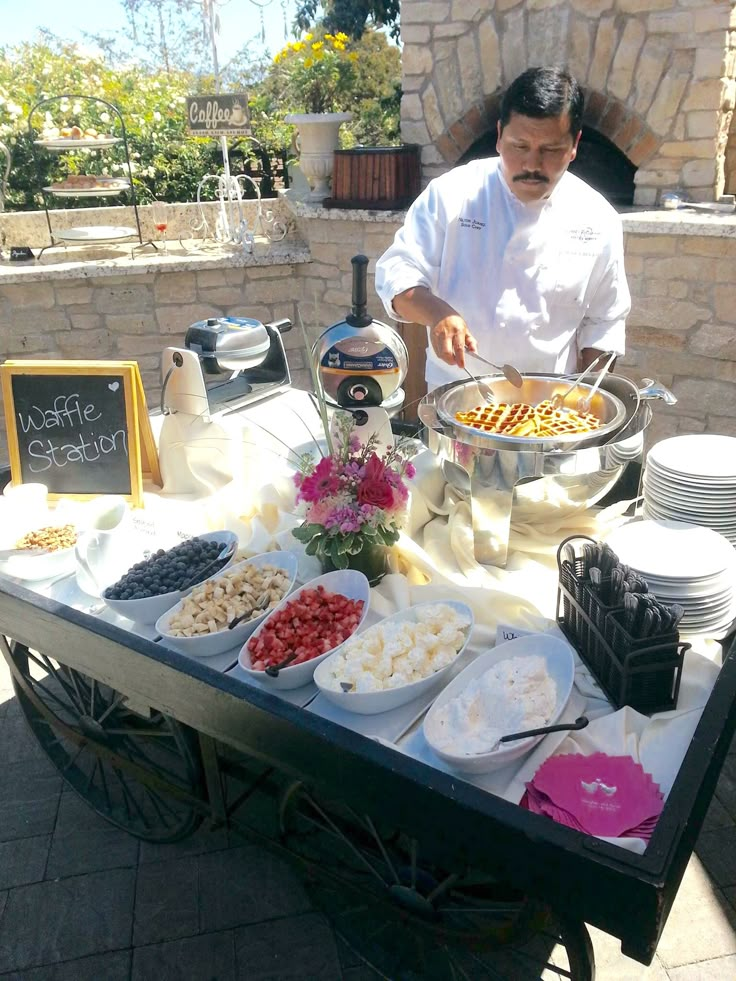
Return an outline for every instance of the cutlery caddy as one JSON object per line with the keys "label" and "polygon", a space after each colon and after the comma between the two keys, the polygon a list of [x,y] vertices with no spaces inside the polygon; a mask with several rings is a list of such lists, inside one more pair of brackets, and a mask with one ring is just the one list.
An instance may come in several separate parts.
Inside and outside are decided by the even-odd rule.
{"label": "cutlery caddy", "polygon": [[[664,607],[649,593],[646,582],[618,563],[618,559],[608,546],[601,546],[585,536],[572,536],[561,543],[557,555],[559,574],[557,604],[557,623],[616,709],[627,705],[644,714],[670,710],[677,705],[684,655],[690,644],[680,641],[676,627],[682,614],[680,607]],[[591,565],[591,557],[596,554],[602,555],[600,566]]]}

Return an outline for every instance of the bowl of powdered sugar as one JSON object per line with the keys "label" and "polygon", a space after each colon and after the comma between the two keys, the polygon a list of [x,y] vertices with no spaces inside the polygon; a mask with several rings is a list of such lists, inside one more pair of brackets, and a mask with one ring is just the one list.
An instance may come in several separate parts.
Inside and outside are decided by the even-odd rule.
{"label": "bowl of powdered sugar", "polygon": [[425,738],[435,754],[460,772],[483,773],[500,769],[529,752],[544,736],[531,737],[508,743],[499,742],[504,735],[555,724],[564,710],[571,693],[574,676],[573,650],[563,640],[547,635],[533,634],[507,642],[480,656],[454,679],[440,694],[425,717],[423,726]]}

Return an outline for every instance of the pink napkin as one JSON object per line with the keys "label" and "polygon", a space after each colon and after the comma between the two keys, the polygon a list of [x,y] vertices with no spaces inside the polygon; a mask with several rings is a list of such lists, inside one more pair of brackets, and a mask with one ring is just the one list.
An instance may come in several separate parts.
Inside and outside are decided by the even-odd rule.
{"label": "pink napkin", "polygon": [[639,837],[649,840],[664,803],[663,795],[648,773],[629,756],[609,756],[603,752],[587,756],[580,754],[564,754],[547,759],[526,786],[527,792],[521,804],[535,813],[543,814],[565,825],[590,834],[606,837]]}

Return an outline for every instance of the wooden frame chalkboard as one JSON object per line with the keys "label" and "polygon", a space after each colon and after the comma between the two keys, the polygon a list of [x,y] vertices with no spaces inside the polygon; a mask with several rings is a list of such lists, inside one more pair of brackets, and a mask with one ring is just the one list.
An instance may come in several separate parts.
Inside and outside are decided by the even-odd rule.
{"label": "wooden frame chalkboard", "polygon": [[142,450],[155,477],[158,467],[153,439],[142,438],[143,431],[150,437],[150,428],[137,364],[133,362],[53,361],[7,361],[0,368],[0,381],[3,396],[12,479],[14,483],[37,481],[47,485],[50,497],[71,496],[82,499],[105,493],[121,495],[136,506],[142,506]]}

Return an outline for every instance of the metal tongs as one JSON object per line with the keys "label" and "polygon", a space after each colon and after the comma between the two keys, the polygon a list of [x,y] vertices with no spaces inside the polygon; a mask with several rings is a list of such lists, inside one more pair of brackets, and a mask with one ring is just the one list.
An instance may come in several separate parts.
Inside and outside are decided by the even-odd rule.
{"label": "metal tongs", "polygon": [[473,357],[485,364],[501,372],[509,383],[517,388],[521,388],[523,384],[523,378],[519,371],[513,366],[506,364],[499,365],[472,351],[466,349],[465,354]]}
{"label": "metal tongs", "polygon": [[588,408],[581,409],[581,403],[586,400],[581,398],[578,402],[578,411],[588,411],[590,402],[590,399],[599,386],[600,382],[605,375],[616,356],[616,353],[602,352],[577,376],[570,387],[562,393],[555,393],[550,400],[554,409],[562,409],[566,398],[572,391],[576,389],[582,380],[594,367],[600,361],[607,356],[609,359],[607,365],[602,369],[594,387],[587,399],[588,403]]}
{"label": "metal tongs", "polygon": [[466,365],[464,369],[469,376],[475,383],[478,389],[481,398],[489,405],[495,405],[496,401],[495,395],[490,386],[483,382],[474,375]]}

